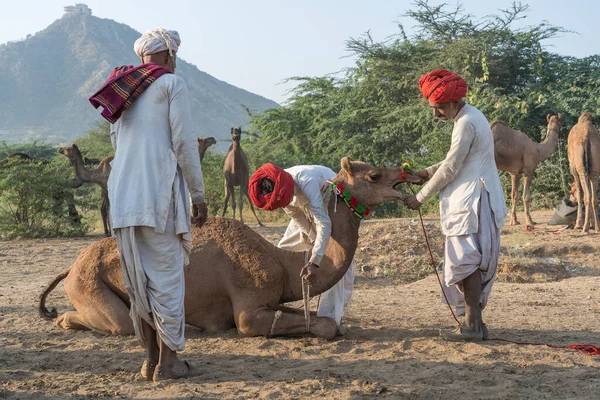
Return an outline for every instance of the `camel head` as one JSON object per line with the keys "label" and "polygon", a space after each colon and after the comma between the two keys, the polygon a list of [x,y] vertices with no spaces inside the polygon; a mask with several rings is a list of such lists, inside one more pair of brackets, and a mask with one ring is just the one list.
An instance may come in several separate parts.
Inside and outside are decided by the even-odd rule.
{"label": "camel head", "polygon": [[548,129],[549,131],[554,129],[559,130],[562,126],[564,121],[562,116],[560,113],[556,115],[552,115],[548,114],[547,117]]}
{"label": "camel head", "polygon": [[78,158],[82,159],[82,157],[81,153],[76,144],[72,144],[72,146],[68,147],[61,147],[58,149],[58,153],[62,154],[68,158],[70,159],[74,159]]}
{"label": "camel head", "polygon": [[592,122],[592,113],[588,112],[585,112],[579,117],[578,122],[581,123],[588,122]]}
{"label": "camel head", "polygon": [[[336,182],[342,185],[346,189],[363,205],[370,207],[392,201],[396,201],[404,199],[407,195],[396,190],[396,187],[403,183],[401,178],[403,167],[377,168],[360,161],[354,161],[347,157],[341,159],[341,169],[336,178]],[[412,173],[406,173],[406,182],[416,183],[420,182],[420,178]]]}
{"label": "camel head", "polygon": [[208,148],[217,143],[216,139],[213,137],[207,137],[209,138],[200,139],[202,138],[197,138],[197,142],[198,148],[204,151],[206,151]]}
{"label": "camel head", "polygon": [[242,132],[241,127],[233,128],[232,126],[231,131],[231,137],[233,142],[235,142],[239,143],[239,140],[240,142]]}

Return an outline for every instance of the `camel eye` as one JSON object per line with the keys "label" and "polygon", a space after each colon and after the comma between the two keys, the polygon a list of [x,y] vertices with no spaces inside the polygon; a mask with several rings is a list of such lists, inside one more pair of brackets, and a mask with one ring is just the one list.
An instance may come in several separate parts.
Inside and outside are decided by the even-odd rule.
{"label": "camel eye", "polygon": [[367,180],[368,180],[373,183],[377,183],[380,179],[381,178],[381,174],[377,172],[372,172],[367,175]]}

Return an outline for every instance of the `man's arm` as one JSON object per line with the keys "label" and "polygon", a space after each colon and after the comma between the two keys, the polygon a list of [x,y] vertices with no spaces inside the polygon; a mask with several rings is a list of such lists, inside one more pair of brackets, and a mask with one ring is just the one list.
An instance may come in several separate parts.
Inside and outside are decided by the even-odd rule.
{"label": "man's arm", "polygon": [[446,185],[454,179],[470,150],[471,145],[475,137],[475,129],[473,125],[469,123],[465,123],[456,127],[454,134],[453,132],[451,147],[444,161],[440,163],[432,177],[417,194],[416,198],[421,204],[425,202],[436,193],[443,189]]}
{"label": "man's arm", "polygon": [[327,207],[324,203],[321,192],[321,188],[317,181],[313,180],[309,180],[301,189],[309,201],[311,212],[313,216],[316,229],[316,236],[314,245],[312,251],[312,255],[309,262],[318,265],[320,265],[326,249],[331,233],[331,220],[328,213]]}
{"label": "man's arm", "polygon": [[109,124],[110,130],[110,138],[112,146],[116,153],[117,147],[116,133],[117,127],[116,129],[116,124]]}
{"label": "man's arm", "polygon": [[201,204],[205,203],[204,184],[202,170],[199,160],[197,146],[192,130],[192,126],[190,104],[188,92],[185,83],[182,79],[175,79],[173,85],[169,98],[169,118],[173,148],[179,166],[182,170],[184,178],[187,182],[193,205]]}

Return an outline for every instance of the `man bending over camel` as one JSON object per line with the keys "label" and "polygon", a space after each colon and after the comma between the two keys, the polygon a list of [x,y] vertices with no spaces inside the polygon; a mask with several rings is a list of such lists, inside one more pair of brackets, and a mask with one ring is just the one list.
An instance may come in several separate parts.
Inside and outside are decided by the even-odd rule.
{"label": "man bending over camel", "polygon": [[439,191],[441,228],[446,238],[443,277],[444,290],[450,304],[456,307],[459,315],[465,313],[465,324],[453,332],[440,331],[441,337],[449,341],[479,341],[488,337],[488,330],[482,319],[482,311],[485,307],[495,279],[500,247],[500,229],[504,224],[506,213],[504,197],[495,162],[493,137],[488,121],[480,111],[462,100],[467,92],[467,84],[458,74],[444,70],[435,70],[420,78],[419,88],[432,109],[435,117],[443,121],[454,120],[454,126],[450,149],[444,161],[417,173],[426,183],[416,196],[410,196],[404,201],[409,208],[416,209]]}
{"label": "man bending over camel", "polygon": [[206,219],[207,210],[204,201],[204,184],[191,119],[190,104],[186,85],[183,79],[174,75],[176,55],[180,42],[178,33],[157,28],[142,35],[133,45],[143,65],[117,68],[106,83],[90,100],[95,107],[104,107],[102,114],[111,124],[111,140],[116,151],[108,184],[108,190],[111,207],[111,226],[117,239],[125,288],[131,302],[130,312],[136,336],[146,351],[147,357],[140,372],[145,379],[157,381],[198,375],[198,371],[177,358],[176,352],[184,350],[185,332],[184,309],[184,267],[189,261],[191,234],[189,196],[197,213],[194,223],[201,226]]}
{"label": "man bending over camel", "polygon": [[[314,281],[331,234],[331,222],[328,212],[328,205],[330,197],[330,182],[336,179],[335,172],[326,167],[313,165],[292,167],[285,170],[272,164],[265,164],[252,175],[249,184],[249,193],[254,205],[265,210],[274,210],[282,207],[291,220],[283,237],[278,244],[280,248],[297,252],[310,251],[311,255],[302,271],[307,277],[309,284]],[[343,278],[324,294],[316,315],[330,317],[336,321],[339,331],[343,334],[345,330],[341,323],[345,308],[350,304],[355,271],[353,260]]]}

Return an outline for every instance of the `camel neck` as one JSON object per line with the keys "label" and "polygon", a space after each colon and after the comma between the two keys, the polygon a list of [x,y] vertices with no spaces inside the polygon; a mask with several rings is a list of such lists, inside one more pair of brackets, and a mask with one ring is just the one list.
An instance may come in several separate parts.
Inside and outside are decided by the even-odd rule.
{"label": "camel neck", "polygon": [[[320,267],[317,271],[317,279],[310,289],[311,296],[322,293],[334,286],[344,275],[352,262],[358,242],[358,232],[360,225],[360,220],[344,203],[340,202],[334,207],[338,200],[332,194],[328,207],[332,225],[331,235]],[[280,302],[296,301],[302,299],[302,291],[300,274],[301,270],[306,263],[306,253],[291,254],[282,250],[281,259],[286,276],[286,282]]]}
{"label": "camel neck", "polygon": [[540,160],[539,161],[543,161],[547,159],[551,156],[558,146],[559,130],[557,127],[553,126],[548,128],[546,137],[544,141],[538,145],[538,152]]}

